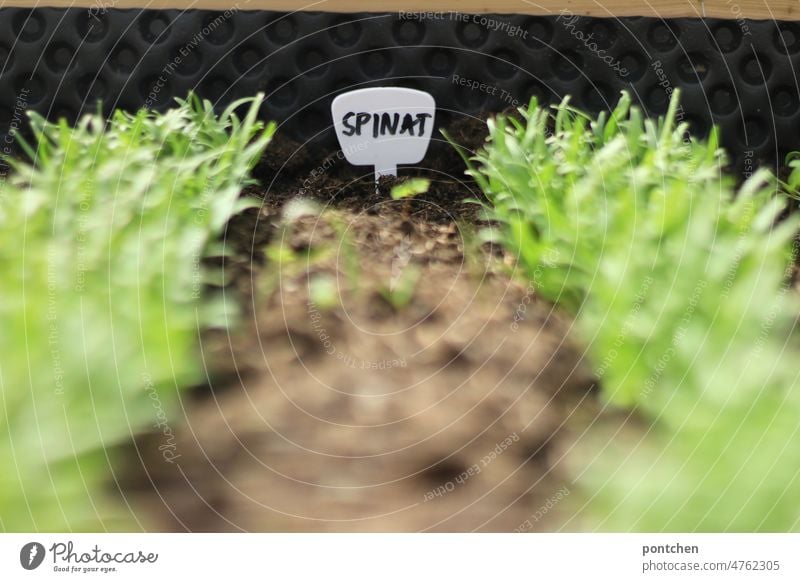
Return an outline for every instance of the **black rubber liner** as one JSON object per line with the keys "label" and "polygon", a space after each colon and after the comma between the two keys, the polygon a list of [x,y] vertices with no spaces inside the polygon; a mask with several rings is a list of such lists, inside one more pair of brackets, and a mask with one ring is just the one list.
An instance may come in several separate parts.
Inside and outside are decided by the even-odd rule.
{"label": "black rubber liner", "polygon": [[[342,90],[381,84],[408,86],[431,91],[438,102],[440,125],[460,115],[503,109],[527,101],[532,94],[552,103],[571,93],[575,105],[595,111],[611,106],[622,88],[631,91],[650,116],[665,112],[670,89],[682,88],[684,116],[698,131],[707,131],[712,121],[722,127],[723,142],[744,170],[758,162],[779,163],[787,151],[800,148],[800,114],[796,68],[800,60],[800,27],[794,23],[700,19],[664,20],[632,17],[616,19],[573,18],[568,15],[545,17],[440,14],[437,18],[411,19],[399,14],[359,14],[179,11],[0,8],[0,132],[13,133],[25,108],[72,120],[82,111],[96,109],[96,100],[102,98],[106,112],[116,107],[133,109],[146,105],[160,110],[192,89],[222,105],[236,98],[264,91],[269,95],[264,115],[281,122],[281,130],[299,140],[335,148],[329,110],[331,99]],[[469,87],[473,80],[486,86]]]}

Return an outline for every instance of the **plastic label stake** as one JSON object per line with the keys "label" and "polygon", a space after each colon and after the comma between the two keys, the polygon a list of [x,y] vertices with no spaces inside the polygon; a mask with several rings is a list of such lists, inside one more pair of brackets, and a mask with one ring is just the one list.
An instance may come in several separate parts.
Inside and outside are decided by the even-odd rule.
{"label": "plastic label stake", "polygon": [[414,89],[395,87],[380,87],[355,90],[335,97],[331,107],[333,122],[342,152],[349,163],[358,166],[373,166],[376,180],[385,175],[396,176],[398,164],[416,164],[424,158],[432,135],[435,117],[435,100],[429,93]]}

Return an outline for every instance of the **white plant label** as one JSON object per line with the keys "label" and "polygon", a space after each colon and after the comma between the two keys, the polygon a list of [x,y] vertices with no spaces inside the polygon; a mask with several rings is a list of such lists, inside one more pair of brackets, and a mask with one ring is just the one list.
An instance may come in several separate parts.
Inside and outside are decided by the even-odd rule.
{"label": "white plant label", "polygon": [[334,125],[340,146],[348,162],[357,166],[373,166],[376,180],[385,175],[397,176],[397,165],[418,163],[424,158],[432,135],[435,117],[435,100],[429,93],[414,89],[395,87],[379,87],[354,90],[336,97],[331,106]]}

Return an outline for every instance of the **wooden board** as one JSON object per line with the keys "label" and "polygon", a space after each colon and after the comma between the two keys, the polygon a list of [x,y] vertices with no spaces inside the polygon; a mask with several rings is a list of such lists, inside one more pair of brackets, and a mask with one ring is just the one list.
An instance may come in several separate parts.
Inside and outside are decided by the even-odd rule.
{"label": "wooden board", "polygon": [[684,17],[710,17],[734,19],[741,18],[777,20],[800,20],[800,0],[543,0],[373,0],[324,0],[304,2],[285,0],[40,0],[11,0],[1,5],[11,7],[84,7],[99,11],[106,9],[143,8],[218,9],[300,11],[353,12],[442,11],[453,11],[475,13],[506,13],[552,15],[566,10],[576,15],[603,17],[626,16],[646,16],[667,18]]}

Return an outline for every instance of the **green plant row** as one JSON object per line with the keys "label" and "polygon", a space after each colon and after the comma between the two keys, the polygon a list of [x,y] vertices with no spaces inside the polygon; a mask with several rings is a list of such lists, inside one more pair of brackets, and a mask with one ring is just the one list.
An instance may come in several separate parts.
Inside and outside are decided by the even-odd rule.
{"label": "green plant row", "polygon": [[797,299],[788,287],[794,262],[793,241],[798,229],[797,215],[786,216],[787,202],[776,179],[766,171],[758,171],[737,189],[734,179],[723,172],[726,161],[715,131],[705,140],[689,137],[687,124],[679,123],[677,91],[664,118],[649,121],[624,93],[615,111],[594,118],[569,106],[568,99],[552,109],[539,106],[535,99],[516,116],[501,116],[489,123],[490,136],[485,148],[471,161],[471,172],[491,203],[489,213],[504,224],[502,241],[514,254],[543,297],[565,307],[576,317],[576,327],[610,406],[635,410],[653,423],[646,431],[616,430],[599,421],[582,438],[576,475],[588,494],[587,508],[597,528],[621,530],[786,531],[800,529],[800,393],[798,389],[797,342],[791,333],[797,313]]}
{"label": "green plant row", "polygon": [[135,114],[116,112],[109,121],[98,115],[86,115],[72,128],[66,122],[50,123],[32,113],[33,144],[23,142],[29,161],[10,160],[12,171],[2,184],[0,207],[0,455],[0,531],[62,531],[116,527],[115,517],[122,516],[103,494],[110,471],[108,448],[145,429],[161,432],[165,463],[177,458],[172,431],[177,389],[202,380],[202,365],[197,348],[198,330],[218,312],[202,292],[204,277],[201,261],[231,216],[248,204],[239,195],[274,130],[256,119],[262,96],[237,102],[216,116],[210,103],[192,96],[164,114],[142,110]]}

